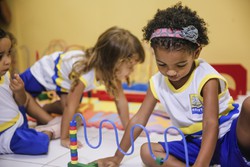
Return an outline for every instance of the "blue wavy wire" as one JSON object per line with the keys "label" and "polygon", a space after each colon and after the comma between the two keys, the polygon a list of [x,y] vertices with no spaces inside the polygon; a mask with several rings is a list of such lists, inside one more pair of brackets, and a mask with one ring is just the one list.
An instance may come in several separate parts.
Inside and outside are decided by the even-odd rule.
{"label": "blue wavy wire", "polygon": [[[78,113],[77,112],[74,116],[72,121],[75,121],[76,117],[79,116],[81,117],[84,127],[84,137],[86,142],[88,146],[94,149],[98,148],[101,145],[102,141],[102,124],[106,122],[108,122],[112,125],[115,132],[116,142],[119,151],[125,155],[131,155],[134,151],[134,138],[133,136],[134,130],[137,126],[138,127],[142,128],[146,133],[147,138],[148,142],[148,145],[150,153],[153,159],[155,160],[157,159],[153,153],[152,150],[150,143],[150,138],[147,129],[143,126],[139,124],[134,125],[131,129],[130,134],[131,150],[128,154],[128,152],[124,152],[120,147],[119,142],[118,131],[116,125],[111,121],[107,120],[103,120],[100,122],[99,129],[99,143],[95,146],[91,145],[88,140],[87,136],[86,123],[85,119],[82,114]],[[182,137],[183,139],[183,141],[185,153],[186,167],[189,167],[188,151],[185,136],[182,131],[181,131],[177,128],[173,126],[169,126],[164,132],[165,148],[166,152],[166,156],[163,160],[162,158],[161,161],[162,163],[168,159],[169,153],[168,145],[167,140],[167,133],[169,129],[173,129],[177,130]]]}

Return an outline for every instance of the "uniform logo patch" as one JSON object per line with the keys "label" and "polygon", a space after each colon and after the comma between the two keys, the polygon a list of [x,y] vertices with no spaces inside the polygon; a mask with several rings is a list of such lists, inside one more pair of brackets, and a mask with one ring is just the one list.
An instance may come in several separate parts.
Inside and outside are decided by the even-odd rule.
{"label": "uniform logo patch", "polygon": [[192,114],[203,114],[203,107],[201,102],[198,97],[198,95],[194,94],[190,94],[190,101]]}

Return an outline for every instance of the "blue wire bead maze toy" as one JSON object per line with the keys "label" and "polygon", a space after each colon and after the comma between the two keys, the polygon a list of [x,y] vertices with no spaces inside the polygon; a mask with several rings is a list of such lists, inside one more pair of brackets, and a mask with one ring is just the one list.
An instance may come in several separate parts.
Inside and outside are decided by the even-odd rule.
{"label": "blue wire bead maze toy", "polygon": [[112,125],[115,132],[116,142],[119,151],[125,155],[131,155],[134,151],[134,137],[133,139],[134,129],[137,127],[142,128],[145,132],[147,137],[149,150],[152,157],[155,160],[156,164],[161,165],[168,159],[169,153],[168,145],[167,140],[167,133],[169,129],[173,129],[177,130],[182,137],[183,138],[183,142],[185,154],[186,163],[186,167],[189,167],[188,151],[187,146],[186,140],[184,134],[177,128],[173,126],[167,128],[164,132],[165,148],[166,152],[166,156],[165,158],[159,157],[155,157],[152,150],[150,143],[150,139],[149,134],[146,128],[143,126],[139,124],[134,125],[131,129],[130,133],[131,151],[129,152],[125,152],[120,148],[118,135],[118,131],[116,125],[112,122],[108,120],[103,120],[100,122],[99,129],[99,142],[96,146],[92,146],[89,142],[87,136],[86,126],[86,122],[84,118],[81,113],[76,113],[73,118],[73,119],[70,123],[70,131],[69,129],[70,137],[70,144],[71,160],[68,164],[68,167],[98,167],[98,166],[97,162],[93,162],[88,164],[83,164],[78,162],[77,143],[77,124],[75,118],[78,116],[80,116],[82,120],[83,124],[84,132],[84,137],[86,142],[88,146],[94,149],[96,149],[101,145],[102,139],[102,131],[103,123],[108,122]]}

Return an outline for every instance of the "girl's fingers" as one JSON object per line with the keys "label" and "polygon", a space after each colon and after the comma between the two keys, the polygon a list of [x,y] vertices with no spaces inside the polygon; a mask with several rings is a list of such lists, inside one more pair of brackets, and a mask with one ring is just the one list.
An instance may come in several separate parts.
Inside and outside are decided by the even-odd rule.
{"label": "girl's fingers", "polygon": [[14,74],[14,78],[20,83],[23,83],[23,81],[19,75],[18,74]]}
{"label": "girl's fingers", "polygon": [[14,75],[17,81],[19,82],[23,82],[21,78],[18,74],[16,74]]}
{"label": "girl's fingers", "polygon": [[14,74],[12,79],[11,77],[10,79],[11,83],[15,84],[17,86],[24,85],[23,81],[19,75],[18,74]]}

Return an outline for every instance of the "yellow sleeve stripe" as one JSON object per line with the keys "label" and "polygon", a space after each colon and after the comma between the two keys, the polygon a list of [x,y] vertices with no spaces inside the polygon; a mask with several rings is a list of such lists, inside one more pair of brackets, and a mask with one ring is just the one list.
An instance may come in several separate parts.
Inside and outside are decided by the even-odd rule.
{"label": "yellow sleeve stripe", "polygon": [[85,80],[82,76],[79,78],[82,83],[83,83],[85,87],[87,87],[87,83],[86,78]]}
{"label": "yellow sleeve stripe", "polygon": [[216,78],[221,80],[225,82],[225,86],[226,86],[224,90],[221,90],[223,91],[219,94],[219,98],[223,95],[224,95],[228,87],[228,85],[227,81],[223,77],[216,74],[210,74],[212,75],[207,75],[201,82],[199,86],[198,91],[199,98],[202,102],[203,100],[203,98],[199,95],[201,95],[201,91],[206,82],[210,79]]}
{"label": "yellow sleeve stripe", "polygon": [[151,77],[150,82],[150,86],[151,92],[152,92],[154,97],[158,100],[159,100],[159,99],[155,90],[155,88]]}

